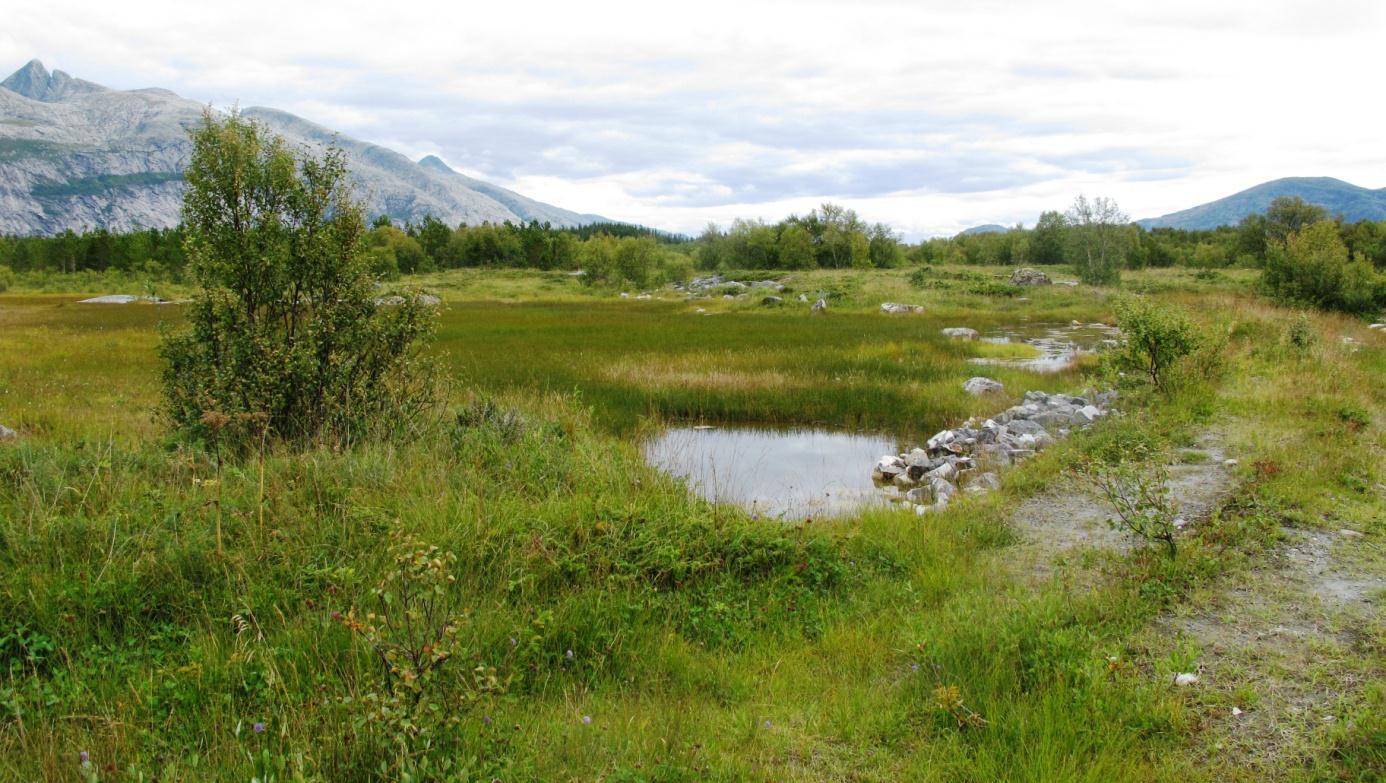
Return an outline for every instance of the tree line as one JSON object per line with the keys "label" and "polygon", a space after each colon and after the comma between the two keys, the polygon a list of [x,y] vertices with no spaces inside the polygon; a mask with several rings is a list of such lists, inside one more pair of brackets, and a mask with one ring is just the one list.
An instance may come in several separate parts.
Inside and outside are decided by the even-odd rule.
{"label": "tree line", "polygon": [[[1112,199],[1078,197],[1066,211],[1044,211],[1034,226],[906,243],[887,224],[866,222],[850,209],[831,203],[775,223],[737,219],[725,228],[710,224],[696,239],[623,223],[595,223],[573,228],[536,222],[448,226],[435,218],[399,225],[382,216],[370,226],[363,243],[368,266],[377,279],[456,268],[499,267],[578,271],[589,284],[645,287],[683,280],[698,271],[881,268],[928,264],[1005,265],[1070,264],[1086,283],[1115,284],[1125,269],[1180,267],[1207,270],[1237,266],[1267,269],[1266,284],[1295,289],[1290,298],[1313,304],[1364,312],[1385,297],[1380,269],[1386,268],[1386,221],[1348,222],[1296,197],[1278,197],[1264,213],[1250,214],[1237,224],[1208,230],[1146,229],[1130,221]],[[0,237],[0,272],[118,271],[178,280],[186,264],[184,230],[177,227],[117,233],[102,230],[45,237]],[[1315,269],[1313,281],[1298,280],[1301,267]]]}

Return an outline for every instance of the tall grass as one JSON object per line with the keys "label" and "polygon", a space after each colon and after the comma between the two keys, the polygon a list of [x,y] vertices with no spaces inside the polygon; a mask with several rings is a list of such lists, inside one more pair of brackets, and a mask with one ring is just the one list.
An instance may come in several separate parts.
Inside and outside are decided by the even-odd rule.
{"label": "tall grass", "polygon": [[[989,309],[945,291],[927,292],[925,317],[886,318],[871,311],[878,295],[904,300],[904,273],[867,277],[825,317],[722,300],[699,316],[696,303],[559,298],[536,302],[451,302],[438,351],[457,378],[456,409],[414,442],[257,455],[237,462],[165,443],[153,410],[155,323],[177,311],[149,306],[81,308],[51,297],[0,298],[0,421],[21,430],[20,443],[0,447],[0,778],[79,780],[81,750],[103,780],[246,780],[268,768],[321,780],[593,780],[1220,780],[1226,771],[1197,765],[1188,748],[1202,729],[1188,695],[1169,686],[1152,652],[1130,646],[1138,629],[1180,596],[1252,561],[1276,519],[1330,512],[1380,536],[1380,419],[1386,398],[1382,347],[1342,348],[1340,331],[1371,339],[1359,325],[1315,317],[1320,343],[1309,358],[1297,358],[1278,340],[1285,313],[1239,296],[1199,290],[1176,293],[1229,338],[1224,371],[1190,379],[1172,396],[1132,405],[1123,425],[1176,444],[1213,424],[1225,428],[1248,465],[1264,457],[1302,470],[1253,481],[1248,512],[1216,519],[1172,561],[1144,550],[1102,561],[1084,587],[1020,579],[1005,567],[1009,511],[1095,444],[1077,436],[1006,474],[1003,490],[923,518],[883,510],[791,527],[752,520],[733,507],[709,505],[643,463],[627,435],[642,421],[684,418],[830,424],[924,432],[1004,403],[971,399],[957,389],[978,346],[941,339],[939,327],[1104,318],[1106,301],[1083,291],[1051,290]],[[372,699],[389,694],[391,678],[351,619],[379,605],[373,590],[393,568],[392,532],[457,555],[452,572],[460,651],[431,695],[456,723],[423,735],[370,719]],[[1354,732],[1318,747],[1326,771],[1371,769],[1372,736]],[[1083,385],[1081,373],[1044,378],[991,366],[1011,392]],[[979,722],[968,723],[939,686],[951,687]],[[493,672],[497,687],[478,685],[476,667]],[[851,279],[812,275],[813,287]]]}

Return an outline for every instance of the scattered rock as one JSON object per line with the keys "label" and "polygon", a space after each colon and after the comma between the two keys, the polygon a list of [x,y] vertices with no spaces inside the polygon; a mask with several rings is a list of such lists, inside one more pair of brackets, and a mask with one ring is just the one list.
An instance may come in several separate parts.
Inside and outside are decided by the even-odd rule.
{"label": "scattered rock", "polygon": [[823,313],[827,311],[827,304],[825,299],[819,298],[811,307],[811,313]]}
{"label": "scattered rock", "polygon": [[[975,419],[970,419],[960,427],[942,430],[928,439],[924,446],[900,455],[886,455],[877,462],[872,474],[877,483],[892,483],[918,511],[927,494],[933,501],[931,508],[939,508],[947,504],[959,489],[971,494],[985,493],[1000,488],[999,476],[992,471],[976,472],[980,466],[1013,464],[1028,458],[1056,440],[1046,424],[1062,435],[1087,427],[1107,413],[1105,406],[1115,399],[1115,392],[1088,393],[1082,397],[1031,391],[1024,394],[1024,401],[978,424]],[[979,377],[968,381],[978,394],[1001,389],[1001,385],[991,379]]]}
{"label": "scattered rock", "polygon": [[128,304],[140,301],[141,297],[133,295],[119,294],[114,294],[110,295],[104,295],[81,300],[77,303],[86,304]]}
{"label": "scattered rock", "polygon": [[1003,384],[992,379],[978,376],[971,378],[965,381],[962,388],[965,392],[975,395],[980,395],[994,392],[999,393],[1004,391]]}
{"label": "scattered rock", "polygon": [[420,293],[415,296],[415,300],[420,304],[427,306],[436,306],[441,305],[442,301],[438,296],[425,293]]}
{"label": "scattered rock", "polygon": [[1199,679],[1197,675],[1193,673],[1180,672],[1173,677],[1173,683],[1177,686],[1189,686],[1198,683]]}
{"label": "scattered rock", "polygon": [[3,425],[0,425],[0,442],[13,441],[18,439],[18,433],[14,430]]}
{"label": "scattered rock", "polygon": [[771,295],[763,298],[761,302],[761,306],[771,306],[783,303],[783,297]]}
{"label": "scattered rock", "polygon": [[801,293],[797,297],[797,301],[806,303],[808,300],[807,294]]}
{"label": "scattered rock", "polygon": [[1051,284],[1051,279],[1043,272],[1033,268],[1019,268],[1012,273],[1009,279],[1010,283],[1014,285],[1047,285]]}
{"label": "scattered rock", "polygon": [[949,337],[970,340],[976,340],[979,336],[979,332],[975,329],[964,327],[950,327],[942,329],[941,333]]}
{"label": "scattered rock", "polygon": [[1234,458],[1231,458],[1224,460],[1223,465],[1228,468],[1235,467],[1239,464],[1239,460]]}
{"label": "scattered rock", "polygon": [[1373,323],[1367,328],[1374,330],[1382,331],[1386,331],[1386,323]]}
{"label": "scattered rock", "polygon": [[[1353,539],[1359,539],[1365,537],[1362,532],[1350,529],[1341,529],[1337,532],[1341,537]],[[4,440],[3,432],[0,432],[0,440]],[[4,430],[1,426],[0,430]]]}
{"label": "scattered rock", "polygon": [[924,306],[918,305],[887,302],[881,304],[880,309],[882,313],[924,313]]}

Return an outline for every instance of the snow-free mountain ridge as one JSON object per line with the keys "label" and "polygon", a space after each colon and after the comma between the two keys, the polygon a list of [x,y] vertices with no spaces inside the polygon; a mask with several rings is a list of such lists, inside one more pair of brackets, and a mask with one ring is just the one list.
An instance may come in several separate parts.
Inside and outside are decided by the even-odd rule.
{"label": "snow-free mountain ridge", "polygon": [[[56,71],[50,72],[35,59],[0,83],[0,234],[31,235],[104,228],[115,231],[176,225],[179,221],[183,188],[182,172],[191,152],[186,130],[200,121],[205,106],[162,89],[115,90]],[[385,147],[341,135],[295,115],[271,108],[251,107],[241,113],[262,122],[293,145],[321,146],[332,142],[345,150],[356,188],[369,216],[385,214],[398,221],[419,221],[430,214],[448,224],[538,220],[558,226],[572,226],[607,220],[603,217],[562,209],[457,173],[433,155],[416,162]]]}
{"label": "snow-free mountain ridge", "polygon": [[1329,177],[1289,177],[1266,182],[1218,200],[1156,218],[1137,221],[1144,228],[1168,227],[1189,230],[1211,229],[1223,225],[1235,225],[1248,215],[1265,212],[1275,198],[1283,196],[1298,196],[1307,202],[1321,206],[1332,216],[1340,215],[1349,222],[1364,220],[1386,220],[1386,188],[1373,190]]}

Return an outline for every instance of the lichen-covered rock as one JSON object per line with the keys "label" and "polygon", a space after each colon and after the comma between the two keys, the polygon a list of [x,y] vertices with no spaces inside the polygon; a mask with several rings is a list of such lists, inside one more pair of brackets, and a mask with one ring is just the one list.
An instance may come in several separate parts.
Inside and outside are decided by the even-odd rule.
{"label": "lichen-covered rock", "polygon": [[1014,285],[1048,285],[1052,282],[1048,276],[1042,271],[1032,268],[1020,268],[1013,271],[1010,277],[1010,283]]}
{"label": "lichen-covered rock", "polygon": [[811,307],[811,313],[825,313],[828,308],[826,300],[822,298],[818,298]]}

